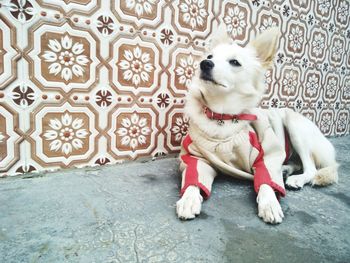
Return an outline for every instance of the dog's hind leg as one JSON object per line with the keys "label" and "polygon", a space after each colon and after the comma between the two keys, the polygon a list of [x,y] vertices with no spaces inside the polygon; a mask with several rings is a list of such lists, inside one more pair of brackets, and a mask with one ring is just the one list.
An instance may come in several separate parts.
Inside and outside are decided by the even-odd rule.
{"label": "dog's hind leg", "polygon": [[305,184],[310,183],[313,185],[327,185],[338,181],[337,169],[338,165],[335,159],[335,151],[333,146],[321,132],[316,125],[306,118],[301,115],[290,110],[285,110],[284,124],[288,131],[293,148],[300,158],[303,168],[303,174],[290,176],[286,181],[286,185],[292,188],[301,188]]}
{"label": "dog's hind leg", "polygon": [[286,186],[292,188],[297,189],[302,188],[305,184],[310,183],[315,176],[317,171],[314,160],[312,154],[312,150],[314,137],[314,133],[318,132],[317,128],[312,122],[301,115],[290,110],[286,110],[285,123],[285,127],[286,127],[290,137],[290,141],[292,145],[294,150],[298,155],[302,163],[303,173],[301,174],[289,176],[286,181]]}
{"label": "dog's hind leg", "polygon": [[202,160],[194,157],[188,157],[187,155],[188,160],[184,159],[187,166],[182,174],[182,186],[181,192],[182,196],[180,200],[176,204],[176,211],[179,218],[185,220],[191,219],[195,218],[195,216],[200,214],[201,209],[201,205],[203,201],[203,197],[207,199],[210,195],[212,184],[217,174],[216,172],[209,164]]}
{"label": "dog's hind leg", "polygon": [[315,165],[315,164],[308,149],[303,148],[302,144],[298,147],[295,147],[295,144],[293,145],[298,152],[303,166],[303,173],[301,174],[289,176],[286,181],[286,185],[291,188],[297,189],[302,188],[305,184],[310,183],[315,176],[317,171]]}

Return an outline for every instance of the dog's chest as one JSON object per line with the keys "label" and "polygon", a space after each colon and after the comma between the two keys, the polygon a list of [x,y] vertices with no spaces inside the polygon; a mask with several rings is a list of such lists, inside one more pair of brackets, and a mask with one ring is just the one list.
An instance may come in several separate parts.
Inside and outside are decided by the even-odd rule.
{"label": "dog's chest", "polygon": [[236,136],[231,140],[223,142],[218,142],[215,146],[213,150],[212,148],[214,154],[223,162],[227,164],[246,171],[250,171],[251,167],[250,163],[251,163],[250,159],[251,159],[252,148],[249,141],[249,133],[243,133]]}
{"label": "dog's chest", "polygon": [[198,146],[204,151],[211,155],[214,155],[218,161],[225,163],[227,165],[232,166],[245,171],[250,172],[251,168],[252,161],[256,158],[256,153],[253,148],[250,142],[250,138],[249,133],[253,131],[253,128],[248,125],[240,128],[242,129],[237,132],[231,133],[231,136],[225,139],[216,139],[211,137],[206,134],[201,133],[195,130],[190,128],[190,135],[197,146]]}

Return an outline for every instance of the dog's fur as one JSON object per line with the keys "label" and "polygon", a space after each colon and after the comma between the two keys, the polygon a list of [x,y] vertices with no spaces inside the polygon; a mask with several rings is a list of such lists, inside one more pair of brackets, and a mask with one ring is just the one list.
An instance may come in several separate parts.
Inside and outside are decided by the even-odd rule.
{"label": "dog's fur", "polygon": [[[200,68],[192,81],[187,98],[185,113],[196,126],[209,137],[224,139],[230,137],[241,129],[243,125],[250,125],[245,122],[237,124],[228,122],[221,126],[214,121],[209,121],[207,117],[203,112],[203,100],[213,112],[228,114],[238,114],[248,112],[258,105],[265,90],[264,79],[264,73],[273,63],[273,59],[277,49],[279,37],[279,29],[269,29],[257,37],[254,41],[244,48],[233,42],[227,34],[225,28],[220,26],[211,42],[210,60],[214,63],[209,81]],[[337,169],[338,165],[335,160],[335,151],[332,145],[322,134],[315,124],[300,114],[288,109],[263,110],[259,109],[261,113],[267,115],[273,129],[281,144],[285,143],[285,129],[289,135],[291,144],[294,154],[297,158],[283,167],[284,173],[288,176],[285,184],[294,189],[302,188],[305,184],[320,185],[331,184],[338,181]],[[258,216],[268,223],[280,223],[284,216],[280,205],[272,188],[264,183],[260,188],[257,196],[258,210]],[[191,219],[200,213],[203,199],[197,186],[189,186],[185,191],[182,197],[176,204],[178,217],[182,219]],[[241,66],[231,66],[228,61],[234,59],[238,60]],[[291,175],[297,170],[302,169],[304,173],[296,175]]]}

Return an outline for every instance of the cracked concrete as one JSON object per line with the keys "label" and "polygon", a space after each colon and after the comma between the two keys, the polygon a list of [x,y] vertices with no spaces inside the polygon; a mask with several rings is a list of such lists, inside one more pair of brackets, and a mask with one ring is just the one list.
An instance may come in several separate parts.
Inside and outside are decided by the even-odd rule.
{"label": "cracked concrete", "polygon": [[176,159],[171,158],[143,163],[133,163],[122,165],[62,171],[34,177],[32,176],[0,179],[0,262],[168,262],[340,262],[350,262],[350,196],[348,192],[350,185],[350,136],[332,139],[338,153],[338,160],[341,164],[339,184],[324,188],[314,188],[307,186],[300,191],[287,191],[287,197],[280,201],[285,214],[285,220],[281,225],[273,226],[265,224],[258,218],[254,191],[250,182],[239,181],[222,176],[215,182],[212,197],[204,202],[201,215],[195,220],[184,222],[177,219],[175,213],[175,203],[178,198],[180,176]]}

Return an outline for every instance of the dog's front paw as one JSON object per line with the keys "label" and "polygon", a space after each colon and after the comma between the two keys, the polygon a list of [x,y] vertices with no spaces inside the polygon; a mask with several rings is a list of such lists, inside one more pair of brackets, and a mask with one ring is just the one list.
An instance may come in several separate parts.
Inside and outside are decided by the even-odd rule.
{"label": "dog's front paw", "polygon": [[257,197],[258,209],[258,216],[263,219],[263,221],[267,223],[276,224],[281,223],[284,217],[281,207],[273,190],[269,185],[264,184],[260,186],[259,192]]}
{"label": "dog's front paw", "polygon": [[299,174],[301,175],[296,175],[290,176],[287,178],[286,183],[285,182],[287,188],[297,189],[301,189],[304,185],[306,182],[305,183],[305,178],[304,174]]}
{"label": "dog's front paw", "polygon": [[185,191],[182,197],[176,204],[176,211],[179,218],[184,220],[191,219],[195,218],[195,216],[200,214],[201,209],[201,205],[203,201],[199,188],[195,186],[189,186]]}

